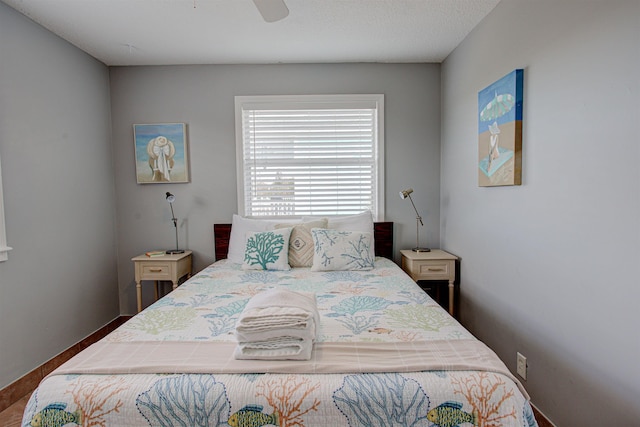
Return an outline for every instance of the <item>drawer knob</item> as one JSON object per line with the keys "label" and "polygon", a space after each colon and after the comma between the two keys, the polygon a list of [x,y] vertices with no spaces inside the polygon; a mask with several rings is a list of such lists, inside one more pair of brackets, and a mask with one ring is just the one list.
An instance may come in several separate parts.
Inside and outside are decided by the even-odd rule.
{"label": "drawer knob", "polygon": [[444,269],[442,268],[437,268],[431,267],[427,269],[430,271],[444,271]]}
{"label": "drawer knob", "polygon": [[151,267],[150,272],[162,272],[162,269],[158,268],[152,268]]}

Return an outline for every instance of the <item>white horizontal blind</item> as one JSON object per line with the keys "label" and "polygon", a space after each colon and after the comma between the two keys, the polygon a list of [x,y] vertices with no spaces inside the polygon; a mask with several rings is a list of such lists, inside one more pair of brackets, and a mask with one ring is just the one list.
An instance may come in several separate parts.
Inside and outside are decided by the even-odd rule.
{"label": "white horizontal blind", "polygon": [[340,102],[329,102],[325,99],[314,101],[305,97],[288,102],[243,103],[241,110],[243,203],[245,215],[256,217],[353,214],[370,209],[377,217],[378,203],[378,177],[378,103],[359,103],[342,98]]}

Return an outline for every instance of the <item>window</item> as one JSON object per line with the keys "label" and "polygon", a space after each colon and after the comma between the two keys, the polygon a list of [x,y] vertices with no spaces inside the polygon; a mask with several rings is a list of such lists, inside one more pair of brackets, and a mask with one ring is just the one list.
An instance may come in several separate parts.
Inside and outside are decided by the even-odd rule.
{"label": "window", "polygon": [[383,220],[384,170],[383,166],[384,95],[316,95],[312,96],[236,96],[236,126],[239,214],[252,217],[271,217],[315,215],[346,215],[371,210],[375,220]]}
{"label": "window", "polygon": [[4,217],[3,197],[2,188],[2,179],[1,168],[0,171],[0,262],[8,260],[8,252],[13,248],[7,247],[6,237],[6,233]]}

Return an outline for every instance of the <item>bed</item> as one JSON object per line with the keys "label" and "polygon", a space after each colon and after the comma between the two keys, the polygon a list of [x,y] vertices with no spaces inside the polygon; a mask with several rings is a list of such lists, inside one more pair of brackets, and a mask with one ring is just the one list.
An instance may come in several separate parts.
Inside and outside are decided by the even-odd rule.
{"label": "bed", "polygon": [[[265,425],[292,426],[502,426],[535,427],[536,423],[525,390],[490,349],[479,342],[392,262],[393,223],[375,223],[375,261],[372,269],[331,271],[300,267],[283,270],[249,270],[227,257],[231,226],[227,223],[214,225],[216,256],[218,260],[46,377],[31,396],[24,413],[22,426],[261,426]],[[235,342],[234,325],[247,302],[260,291],[279,287],[315,293],[321,321],[311,361],[238,361],[232,357]]]}

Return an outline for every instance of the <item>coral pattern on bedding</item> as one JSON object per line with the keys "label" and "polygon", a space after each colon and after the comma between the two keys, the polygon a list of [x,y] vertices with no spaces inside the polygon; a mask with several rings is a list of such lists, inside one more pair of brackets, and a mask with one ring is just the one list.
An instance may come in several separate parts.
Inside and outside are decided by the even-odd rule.
{"label": "coral pattern on bedding", "polygon": [[[420,372],[301,374],[194,374],[189,372],[174,374],[52,375],[45,379],[31,397],[24,414],[22,426],[52,425],[113,426],[316,426],[391,426],[536,427],[528,401],[509,377],[494,372],[437,370]],[[103,339],[109,342],[165,341],[212,341],[233,342],[236,320],[251,297],[264,290],[275,287],[315,293],[321,317],[318,342],[399,342],[474,339],[472,335],[426,294],[391,261],[376,257],[375,268],[369,271],[312,272],[309,268],[295,268],[288,271],[247,271],[239,264],[222,260],[207,268]],[[61,422],[42,424],[45,415],[54,419],[51,411],[58,408]]]}

